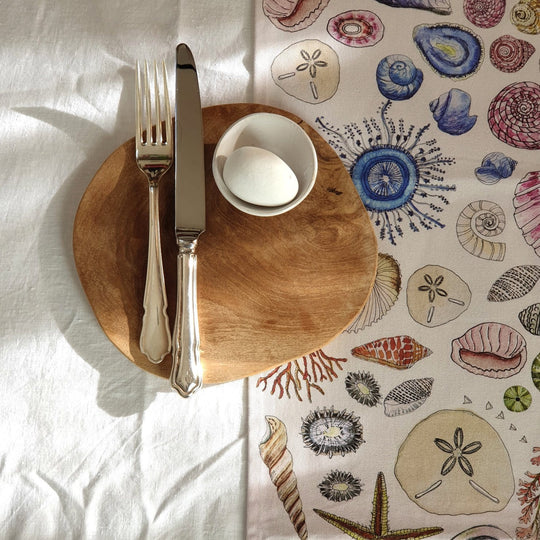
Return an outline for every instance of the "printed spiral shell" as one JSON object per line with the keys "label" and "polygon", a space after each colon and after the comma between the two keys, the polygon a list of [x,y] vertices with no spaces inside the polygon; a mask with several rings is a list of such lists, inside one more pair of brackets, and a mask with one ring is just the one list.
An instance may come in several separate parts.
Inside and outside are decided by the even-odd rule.
{"label": "printed spiral shell", "polygon": [[493,135],[503,142],[514,147],[533,150],[540,149],[540,138],[538,134],[540,130],[540,108],[538,104],[540,100],[540,85],[532,81],[524,81],[510,84],[501,90],[492,100],[488,109],[488,123]]}
{"label": "printed spiral shell", "polygon": [[393,100],[403,100],[408,99],[414,95],[420,87],[423,81],[423,72],[415,66],[411,59],[407,56],[399,54],[395,54],[384,57],[379,63],[376,72],[376,79],[379,90],[386,98]]}
{"label": "printed spiral shell", "polygon": [[287,448],[287,434],[285,425],[277,418],[273,416],[266,416],[269,431],[269,435],[259,445],[259,450],[262,460],[268,468],[272,482],[276,486],[278,495],[300,539],[307,539],[308,535],[303,508],[297,485],[297,479],[293,469],[293,462],[291,453]]}
{"label": "printed spiral shell", "polygon": [[482,28],[491,28],[499,24],[503,17],[506,5],[506,0],[464,0],[463,7],[466,18],[475,25]]}
{"label": "printed spiral shell", "polygon": [[535,47],[527,41],[516,38],[510,35],[504,35],[494,40],[490,47],[490,61],[499,70],[506,73],[511,73],[519,71],[526,63],[535,51]]}

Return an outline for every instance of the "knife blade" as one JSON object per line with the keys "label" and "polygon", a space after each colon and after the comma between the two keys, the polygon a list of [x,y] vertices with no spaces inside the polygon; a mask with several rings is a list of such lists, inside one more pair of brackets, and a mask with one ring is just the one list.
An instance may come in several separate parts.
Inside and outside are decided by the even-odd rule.
{"label": "knife blade", "polygon": [[203,375],[200,359],[200,344],[197,299],[197,258],[196,249],[199,236],[205,229],[205,187],[204,142],[202,113],[197,72],[192,52],[187,45],[182,43],[176,47],[176,99],[175,122],[175,232],[178,249],[177,262],[177,277],[178,281],[177,306],[173,337],[173,360],[169,384],[183,397],[189,397],[202,386]]}

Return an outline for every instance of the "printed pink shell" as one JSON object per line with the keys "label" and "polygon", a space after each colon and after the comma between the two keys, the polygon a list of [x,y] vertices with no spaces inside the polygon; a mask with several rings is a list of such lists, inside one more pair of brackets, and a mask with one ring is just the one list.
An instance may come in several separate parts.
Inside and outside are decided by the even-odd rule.
{"label": "printed pink shell", "polygon": [[513,203],[515,208],[514,217],[517,225],[520,229],[526,242],[534,249],[536,255],[540,257],[540,171],[534,171],[528,173],[516,186]]}
{"label": "printed pink shell", "polygon": [[511,327],[500,323],[489,322],[478,325],[470,329],[462,336],[452,341],[451,359],[458,365],[471,373],[497,379],[509,377],[519,372],[525,364],[527,359],[526,343],[521,334]]}
{"label": "printed pink shell", "polygon": [[535,47],[527,41],[516,38],[510,35],[503,35],[493,41],[490,48],[490,61],[496,68],[503,72],[509,73],[516,72],[523,67],[535,51]]}
{"label": "printed pink shell", "polygon": [[362,10],[351,10],[340,14],[330,19],[327,26],[327,30],[332,37],[345,45],[352,47],[364,47],[373,46],[381,40],[384,34],[384,27],[382,22],[376,14],[370,11]]}
{"label": "printed pink shell", "polygon": [[488,124],[495,137],[513,147],[534,150],[540,149],[540,85],[531,81],[511,83],[501,90],[491,101],[488,111]]}
{"label": "printed pink shell", "polygon": [[466,18],[472,23],[481,28],[491,28],[497,25],[501,21],[505,11],[506,4],[505,0],[464,0],[463,4],[463,8]]}

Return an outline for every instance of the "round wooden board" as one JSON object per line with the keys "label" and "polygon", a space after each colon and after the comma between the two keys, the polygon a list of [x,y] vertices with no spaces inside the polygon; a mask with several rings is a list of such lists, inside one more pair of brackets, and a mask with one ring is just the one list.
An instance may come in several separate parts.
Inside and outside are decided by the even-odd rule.
{"label": "round wooden board", "polygon": [[[198,292],[202,363],[205,383],[221,383],[256,374],[313,352],[330,341],[348,326],[361,310],[371,291],[377,265],[377,243],[368,215],[347,172],[336,154],[317,132],[295,115],[275,108],[254,104],[232,104],[204,108],[207,230],[200,237],[198,248]],[[74,257],[81,282],[99,323],[108,337],[121,352],[138,366],[158,376],[168,377],[171,366],[170,355],[159,365],[150,364],[139,348],[148,241],[148,182],[136,166],[134,138],[112,153],[97,172],[82,198],[75,218],[73,238]],[[296,121],[310,136],[317,150],[319,171],[314,188],[304,202],[290,212],[274,217],[254,217],[236,210],[221,196],[213,180],[211,162],[216,143],[228,126],[245,115],[263,111],[282,114]],[[175,318],[176,294],[176,247],[174,231],[174,176],[171,168],[160,184],[160,206],[163,260],[171,326]]]}

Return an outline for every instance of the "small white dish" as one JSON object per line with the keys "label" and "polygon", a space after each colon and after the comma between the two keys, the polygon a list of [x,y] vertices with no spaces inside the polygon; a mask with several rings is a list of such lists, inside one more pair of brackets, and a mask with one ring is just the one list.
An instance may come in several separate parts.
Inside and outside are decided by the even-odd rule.
{"label": "small white dish", "polygon": [[[310,192],[315,182],[318,168],[317,155],[312,142],[307,134],[298,124],[286,117],[278,114],[268,113],[254,113],[241,118],[230,126],[218,141],[214,153],[212,163],[213,175],[218,188],[227,201],[240,210],[249,214],[262,217],[279,215],[292,209],[302,202]],[[262,148],[276,154],[290,167],[295,174],[299,185],[298,194],[289,202],[279,206],[261,206],[247,202],[235,196],[228,188],[223,179],[223,168],[228,157],[236,150],[245,146],[252,146]]]}

